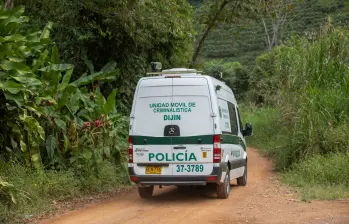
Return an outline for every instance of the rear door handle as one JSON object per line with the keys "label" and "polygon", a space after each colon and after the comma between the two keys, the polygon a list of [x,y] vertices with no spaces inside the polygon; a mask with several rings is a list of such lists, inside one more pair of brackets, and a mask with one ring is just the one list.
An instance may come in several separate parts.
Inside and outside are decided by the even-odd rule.
{"label": "rear door handle", "polygon": [[176,147],[172,147],[175,149],[185,149],[187,148],[183,146],[180,146]]}

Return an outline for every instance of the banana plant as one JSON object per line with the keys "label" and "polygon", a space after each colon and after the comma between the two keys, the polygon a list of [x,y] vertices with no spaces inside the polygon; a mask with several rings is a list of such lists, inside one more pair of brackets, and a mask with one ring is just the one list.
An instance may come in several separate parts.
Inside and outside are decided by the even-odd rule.
{"label": "banana plant", "polygon": [[[77,150],[78,126],[82,126],[84,117],[82,111],[86,110],[90,113],[95,112],[94,117],[100,114],[106,115],[112,111],[115,104],[116,91],[111,95],[102,110],[96,109],[94,102],[88,100],[90,93],[83,87],[94,82],[115,80],[118,74],[115,63],[109,63],[99,72],[84,76],[71,83],[71,78],[74,71],[74,66],[70,64],[59,64],[58,50],[50,39],[50,33],[53,24],[49,22],[43,30],[33,33],[25,33],[22,28],[28,22],[28,18],[23,16],[24,8],[20,7],[7,11],[0,9],[0,63],[0,108],[4,119],[0,119],[1,126],[5,127],[0,133],[5,141],[1,142],[0,149],[19,153],[26,165],[39,169],[42,165],[41,150],[44,146],[47,152],[47,156],[52,159],[58,153],[67,153],[68,149]],[[103,98],[99,97],[100,103],[104,102]]]}

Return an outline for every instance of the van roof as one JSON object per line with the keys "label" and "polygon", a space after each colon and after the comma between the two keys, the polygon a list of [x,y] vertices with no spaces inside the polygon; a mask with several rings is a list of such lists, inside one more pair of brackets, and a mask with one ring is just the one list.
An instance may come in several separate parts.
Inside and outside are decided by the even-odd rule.
{"label": "van roof", "polygon": [[203,77],[207,79],[209,79],[213,86],[221,85],[221,90],[217,94],[218,97],[225,98],[223,99],[233,102],[234,104],[238,104],[237,103],[234,92],[224,82],[213,77],[208,75],[203,75],[198,71],[194,69],[180,68],[175,68],[171,69],[163,70],[162,72],[148,73],[146,74],[151,75],[141,78],[141,80],[150,79],[160,79],[165,78],[168,76],[176,76],[176,75],[180,76],[184,76],[188,78],[192,78]]}

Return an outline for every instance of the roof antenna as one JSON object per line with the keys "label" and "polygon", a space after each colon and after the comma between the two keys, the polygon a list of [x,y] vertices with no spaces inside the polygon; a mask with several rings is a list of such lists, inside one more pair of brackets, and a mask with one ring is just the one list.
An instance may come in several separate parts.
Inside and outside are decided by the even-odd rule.
{"label": "roof antenna", "polygon": [[160,72],[162,68],[162,64],[159,62],[151,62],[151,66],[152,72]]}

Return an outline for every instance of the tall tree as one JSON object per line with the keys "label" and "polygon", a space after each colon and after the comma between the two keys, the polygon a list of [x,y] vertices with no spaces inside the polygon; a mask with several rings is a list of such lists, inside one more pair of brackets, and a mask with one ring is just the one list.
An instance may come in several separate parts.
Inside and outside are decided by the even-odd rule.
{"label": "tall tree", "polygon": [[195,49],[192,57],[191,66],[195,65],[202,48],[205,40],[211,31],[220,23],[227,23],[235,21],[239,18],[242,18],[248,14],[246,13],[252,13],[253,3],[255,3],[255,0],[206,0],[204,4],[200,7],[195,20],[198,24],[199,34],[199,38],[197,41],[197,45]]}
{"label": "tall tree", "polygon": [[182,66],[187,66],[190,60],[193,40],[192,19],[192,8],[186,0],[161,1],[157,0],[54,0],[16,0],[16,4],[22,4],[26,6],[26,13],[30,15],[35,19],[34,23],[40,26],[48,21],[54,21],[54,28],[52,37],[61,50],[60,54],[64,61],[75,65],[74,80],[87,71],[85,63],[89,64],[90,70],[100,70],[110,60],[116,61],[121,74],[116,82],[101,89],[106,96],[113,89],[118,89],[118,103],[123,102],[119,109],[127,114],[132,104],[133,88],[138,79],[144,74],[152,61],[161,61],[165,67]]}
{"label": "tall tree", "polygon": [[289,19],[290,15],[295,12],[295,6],[296,0],[260,0],[258,5],[255,9],[258,16],[263,26],[265,34],[266,43],[268,47],[268,50],[271,50],[273,47],[278,45],[280,38],[282,29],[285,24]]}
{"label": "tall tree", "polygon": [[4,4],[5,9],[12,9],[14,5],[14,0],[5,0],[5,6]]}

